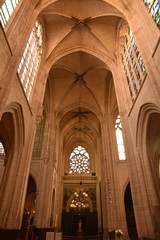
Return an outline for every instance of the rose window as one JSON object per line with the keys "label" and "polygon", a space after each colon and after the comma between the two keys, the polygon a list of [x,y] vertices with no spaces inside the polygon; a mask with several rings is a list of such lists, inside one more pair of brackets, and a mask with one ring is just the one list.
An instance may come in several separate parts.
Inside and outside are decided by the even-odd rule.
{"label": "rose window", "polygon": [[81,146],[77,146],[79,147],[76,147],[73,151],[70,156],[70,168],[69,173],[71,174],[75,173],[82,174],[80,173],[89,174],[90,172],[90,166],[89,159],[89,155],[85,148]]}

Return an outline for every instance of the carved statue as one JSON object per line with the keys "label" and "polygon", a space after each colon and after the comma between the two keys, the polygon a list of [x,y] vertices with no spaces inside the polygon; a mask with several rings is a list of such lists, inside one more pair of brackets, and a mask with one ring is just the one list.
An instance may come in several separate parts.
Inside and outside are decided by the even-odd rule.
{"label": "carved statue", "polygon": [[78,233],[81,233],[82,231],[82,224],[81,220],[79,220],[78,225]]}

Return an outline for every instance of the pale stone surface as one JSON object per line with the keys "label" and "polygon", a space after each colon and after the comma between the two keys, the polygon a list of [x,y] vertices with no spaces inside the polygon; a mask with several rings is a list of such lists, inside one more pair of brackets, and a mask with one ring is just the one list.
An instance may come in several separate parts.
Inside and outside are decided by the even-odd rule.
{"label": "pale stone surface", "polygon": [[[36,184],[36,201],[34,223],[37,227],[44,228],[57,225],[57,230],[61,231],[61,218],[63,207],[63,187],[79,189],[80,180],[86,188],[94,185],[96,192],[96,206],[98,214],[98,229],[100,233],[103,220],[104,239],[108,239],[108,232],[120,227],[124,233],[124,239],[129,239],[125,213],[124,196],[127,184],[130,182],[137,230],[139,239],[160,237],[159,227],[160,217],[160,182],[159,178],[160,144],[160,85],[159,81],[160,75],[160,32],[145,7],[143,1],[101,0],[49,0],[27,0],[19,4],[4,29],[0,28],[0,135],[0,139],[5,147],[7,164],[4,172],[3,159],[0,165],[0,229],[19,229],[21,225],[25,203],[29,173],[33,178]],[[17,73],[18,67],[31,31],[37,18],[42,22],[43,32],[43,41],[40,67],[35,80],[30,100],[28,101]],[[146,69],[147,73],[133,105],[132,103],[121,59],[122,46],[125,42],[126,31],[128,24],[131,28]],[[87,177],[75,175],[69,175],[69,157],[74,148],[79,145],[85,146],[90,156],[90,173]],[[118,156],[114,124],[116,118],[120,113],[127,160],[123,162],[118,161]],[[37,124],[44,118],[44,124],[40,155],[32,159],[32,151]],[[91,173],[96,173],[95,179]]]}

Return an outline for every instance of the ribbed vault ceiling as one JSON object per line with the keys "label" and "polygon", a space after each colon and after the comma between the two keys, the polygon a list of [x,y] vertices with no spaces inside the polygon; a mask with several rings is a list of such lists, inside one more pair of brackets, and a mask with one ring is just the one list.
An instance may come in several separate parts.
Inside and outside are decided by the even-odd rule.
{"label": "ribbed vault ceiling", "polygon": [[46,63],[55,60],[51,68],[49,75],[53,85],[54,107],[58,117],[61,115],[60,126],[60,130],[64,133],[64,144],[72,144],[76,139],[80,139],[91,145],[96,145],[97,137],[100,132],[100,121],[105,113],[107,108],[106,103],[109,96],[109,90],[112,80],[112,76],[108,64],[98,58],[94,52],[102,56],[107,56],[111,62],[115,62],[117,57],[117,32],[118,26],[123,16],[118,10],[106,2],[99,0],[59,0],[51,4],[42,10],[40,16],[43,18],[45,27],[45,39]]}

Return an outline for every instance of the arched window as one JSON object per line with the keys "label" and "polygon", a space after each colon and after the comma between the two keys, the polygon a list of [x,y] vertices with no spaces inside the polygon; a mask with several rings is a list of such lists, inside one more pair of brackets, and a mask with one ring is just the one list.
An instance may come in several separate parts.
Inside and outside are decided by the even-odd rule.
{"label": "arched window", "polygon": [[30,99],[31,93],[34,83],[35,78],[39,67],[42,50],[42,27],[41,23],[37,20],[28,40],[26,47],[21,60],[20,64],[18,68],[18,74],[22,84],[28,100]]}
{"label": "arched window", "polygon": [[81,146],[77,146],[79,147],[76,147],[73,151],[70,156],[70,168],[69,173],[71,174],[75,173],[82,174],[89,174],[90,172],[90,166],[89,159],[90,161],[89,155],[85,148]]}
{"label": "arched window", "polygon": [[143,0],[144,3],[147,9],[151,15],[158,27],[160,30],[160,0]]}
{"label": "arched window", "polygon": [[0,156],[5,156],[5,150],[1,141],[0,142]]}
{"label": "arched window", "polygon": [[20,0],[6,0],[2,5],[0,9],[0,20],[2,24],[3,28],[5,26],[9,18],[13,12],[15,8]]}
{"label": "arched window", "polygon": [[129,89],[130,94],[132,102],[134,102],[136,97],[143,82],[146,76],[146,72],[141,55],[140,54],[134,38],[132,32],[128,26],[124,25],[125,26],[122,26],[120,35],[121,43],[121,57],[125,75]]}
{"label": "arched window", "polygon": [[122,132],[122,128],[120,118],[120,116],[118,116],[115,123],[115,128],[116,134],[117,144],[118,148],[119,160],[126,160],[126,157],[124,145]]}
{"label": "arched window", "polygon": [[43,133],[44,125],[44,117],[41,122],[37,125],[36,133],[35,136],[33,149],[32,153],[32,157],[40,157],[42,142]]}

